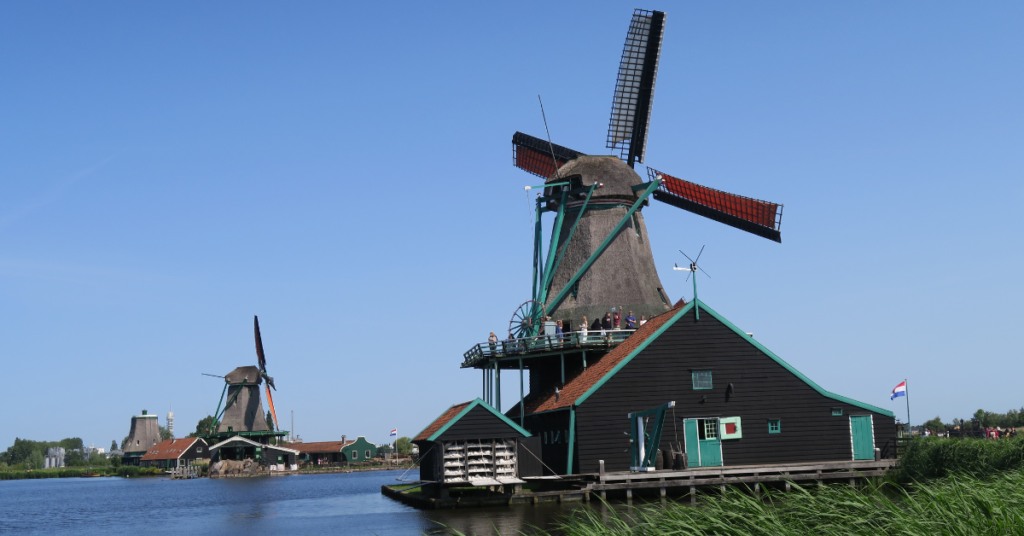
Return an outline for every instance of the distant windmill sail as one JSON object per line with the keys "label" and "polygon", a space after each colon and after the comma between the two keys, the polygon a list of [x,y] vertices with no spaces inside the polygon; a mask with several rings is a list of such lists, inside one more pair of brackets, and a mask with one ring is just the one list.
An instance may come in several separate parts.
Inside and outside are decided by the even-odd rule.
{"label": "distant windmill sail", "polygon": [[515,166],[528,172],[546,179],[554,175],[556,171],[555,161],[559,168],[566,163],[583,155],[583,153],[555,144],[550,144],[546,141],[517,131],[512,138],[514,162]]}
{"label": "distant windmill sail", "polygon": [[780,228],[781,224],[782,206],[776,203],[742,196],[704,186],[668,175],[653,169],[648,169],[651,178],[661,177],[662,181],[661,186],[653,194],[655,198],[666,203],[775,241],[781,242]]}

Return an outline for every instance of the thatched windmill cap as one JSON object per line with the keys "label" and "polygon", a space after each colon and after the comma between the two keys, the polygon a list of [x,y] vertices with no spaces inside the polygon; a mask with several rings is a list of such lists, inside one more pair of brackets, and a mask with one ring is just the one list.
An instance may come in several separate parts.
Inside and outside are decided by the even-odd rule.
{"label": "thatched windmill cap", "polygon": [[546,182],[556,182],[565,178],[576,175],[580,175],[582,186],[590,186],[596,183],[602,183],[601,187],[595,191],[593,197],[598,198],[605,198],[610,197],[634,199],[638,198],[633,188],[643,183],[639,175],[622,160],[614,156],[581,156],[568,162],[559,169],[558,175],[561,179],[555,177],[549,178]]}

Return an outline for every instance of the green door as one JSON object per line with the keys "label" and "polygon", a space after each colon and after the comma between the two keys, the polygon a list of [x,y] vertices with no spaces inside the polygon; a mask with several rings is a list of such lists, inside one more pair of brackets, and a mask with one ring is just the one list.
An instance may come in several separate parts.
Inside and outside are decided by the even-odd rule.
{"label": "green door", "polygon": [[874,460],[873,424],[871,415],[852,415],[850,418],[850,423],[852,447],[854,460]]}
{"label": "green door", "polygon": [[685,419],[684,424],[684,430],[686,445],[687,465],[691,467],[707,467],[722,466],[723,462],[719,432],[719,420],[715,418],[699,418],[697,419]]}

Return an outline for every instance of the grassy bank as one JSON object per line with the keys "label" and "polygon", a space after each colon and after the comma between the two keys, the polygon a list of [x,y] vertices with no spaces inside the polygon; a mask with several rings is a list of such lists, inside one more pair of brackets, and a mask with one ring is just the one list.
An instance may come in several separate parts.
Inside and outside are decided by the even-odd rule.
{"label": "grassy bank", "polygon": [[580,509],[564,527],[564,533],[570,536],[621,535],[693,535],[704,534],[777,536],[796,535],[876,535],[880,534],[923,535],[990,535],[1021,534],[1024,529],[1024,471],[1016,471],[984,479],[970,476],[954,476],[905,488],[891,483],[883,483],[864,489],[836,486],[813,488],[796,487],[791,492],[770,492],[758,497],[734,487],[715,497],[703,497],[698,507],[676,504],[642,506],[625,510],[608,508],[602,512],[592,509]]}
{"label": "grassy bank", "polygon": [[84,467],[71,467],[47,469],[25,470],[6,470],[0,471],[0,480],[32,479],[49,478],[70,478],[104,476],[138,477],[145,476],[156,476],[165,475],[164,470],[158,468],[127,466],[119,467],[102,467],[98,468]]}
{"label": "grassy bank", "polygon": [[985,535],[1024,534],[1024,438],[995,441],[972,439],[918,438],[909,444],[898,466],[885,481],[854,489],[847,486],[805,487],[795,486],[791,492],[769,491],[758,497],[741,488],[730,488],[720,494],[701,496],[698,507],[672,503],[627,508],[581,509],[563,527],[564,534],[571,536],[621,535],[704,534],[778,536],[814,534],[819,535]]}

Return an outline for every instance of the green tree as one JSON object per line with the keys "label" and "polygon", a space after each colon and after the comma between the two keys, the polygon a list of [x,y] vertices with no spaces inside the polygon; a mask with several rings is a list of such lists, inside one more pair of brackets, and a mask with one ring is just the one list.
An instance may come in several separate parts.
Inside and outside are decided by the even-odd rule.
{"label": "green tree", "polygon": [[158,426],[160,438],[162,441],[170,439],[173,439],[173,435],[171,433],[166,427],[162,426]]}
{"label": "green tree", "polygon": [[191,437],[197,437],[204,436],[210,433],[216,421],[215,417],[208,415],[198,421],[195,431],[188,435]]}
{"label": "green tree", "polygon": [[928,430],[932,431],[933,433],[938,432],[944,431],[946,427],[939,416],[937,416],[923,423],[923,427]]}
{"label": "green tree", "polygon": [[396,440],[396,449],[399,455],[408,455],[411,453],[412,445],[410,438],[402,436]]}
{"label": "green tree", "polygon": [[24,467],[28,469],[39,469],[43,468],[44,462],[44,456],[41,450],[32,450],[27,460],[23,463]]}
{"label": "green tree", "polygon": [[977,424],[978,427],[985,427],[989,425],[987,418],[989,413],[982,409],[978,409],[973,415],[973,419]]}
{"label": "green tree", "polygon": [[110,447],[110,451],[112,452],[116,450],[118,450],[118,445],[116,441],[117,440],[112,440],[111,446]]}
{"label": "green tree", "polygon": [[274,422],[272,413],[268,410],[265,416],[265,418],[268,428],[272,431],[276,431],[276,429],[274,425]]}

